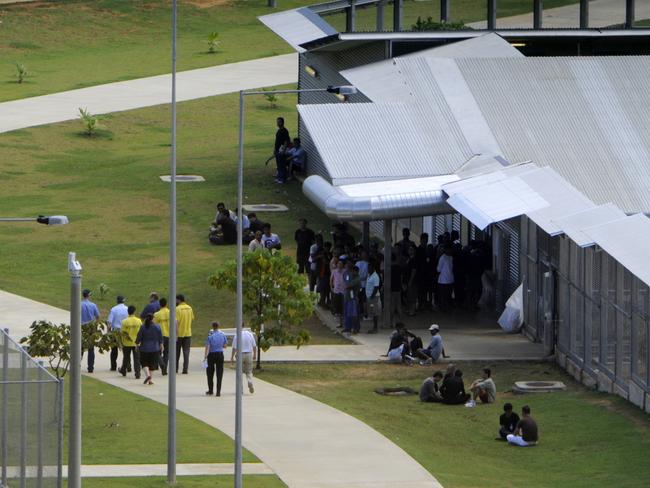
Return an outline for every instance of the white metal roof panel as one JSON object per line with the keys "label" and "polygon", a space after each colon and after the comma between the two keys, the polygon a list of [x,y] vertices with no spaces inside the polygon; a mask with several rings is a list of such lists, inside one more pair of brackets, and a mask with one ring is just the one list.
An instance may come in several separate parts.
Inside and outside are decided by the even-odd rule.
{"label": "white metal roof panel", "polygon": [[631,216],[584,230],[599,246],[641,280],[650,286],[650,261],[648,257],[648,242],[650,242],[650,219],[642,214],[636,214]]}
{"label": "white metal roof panel", "polygon": [[582,247],[587,247],[596,244],[592,237],[584,229],[622,219],[626,217],[625,213],[611,203],[607,203],[587,210],[557,218],[553,221],[562,229],[564,233],[578,245]]}
{"label": "white metal roof panel", "polygon": [[382,196],[440,190],[442,185],[459,180],[459,178],[456,174],[409,179],[389,180],[356,184],[342,185],[338,187],[350,197],[368,197],[380,195]]}
{"label": "white metal roof panel", "polygon": [[305,52],[305,49],[300,46],[302,44],[333,35],[339,32],[331,26],[318,15],[306,7],[304,7],[257,17],[258,19],[288,43],[298,52]]}

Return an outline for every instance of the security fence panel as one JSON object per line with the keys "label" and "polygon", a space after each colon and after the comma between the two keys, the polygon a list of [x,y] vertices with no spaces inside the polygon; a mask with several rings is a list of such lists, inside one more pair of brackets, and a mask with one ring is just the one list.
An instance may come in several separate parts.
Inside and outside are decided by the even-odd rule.
{"label": "security fence panel", "polygon": [[37,488],[61,487],[62,478],[61,467],[63,416],[63,398],[62,383],[31,357],[3,331],[0,331],[0,415],[1,419],[0,446],[1,475],[0,486],[4,487]]}
{"label": "security fence panel", "polygon": [[635,277],[633,280],[633,292],[634,302],[632,306],[632,376],[635,381],[647,388],[649,384],[648,377],[648,364],[649,360],[648,353],[648,341],[650,340],[649,331],[650,323],[648,319],[649,307],[648,293],[649,289],[647,285]]}

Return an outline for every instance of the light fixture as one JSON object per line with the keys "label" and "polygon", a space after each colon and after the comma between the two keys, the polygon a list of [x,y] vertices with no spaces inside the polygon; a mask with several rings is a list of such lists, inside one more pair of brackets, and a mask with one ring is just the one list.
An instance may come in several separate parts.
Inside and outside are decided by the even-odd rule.
{"label": "light fixture", "polygon": [[516,47],[526,47],[526,43],[522,42],[514,42],[516,43],[511,43],[511,46]]}
{"label": "light fixture", "polygon": [[346,102],[348,101],[348,97],[347,95],[337,94],[339,93],[335,94],[336,98],[341,102]]}
{"label": "light fixture", "polygon": [[304,69],[306,73],[310,76],[314,78],[318,78],[319,74],[318,71],[311,66],[310,65],[306,65]]}
{"label": "light fixture", "polygon": [[347,95],[356,94],[358,90],[355,86],[349,85],[329,85],[326,90],[327,92],[332,93],[339,95]]}

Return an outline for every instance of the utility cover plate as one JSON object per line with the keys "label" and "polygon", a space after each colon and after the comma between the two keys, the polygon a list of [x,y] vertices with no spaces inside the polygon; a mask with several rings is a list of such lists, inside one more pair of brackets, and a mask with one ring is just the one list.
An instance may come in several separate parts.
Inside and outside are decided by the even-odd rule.
{"label": "utility cover plate", "polygon": [[279,204],[248,204],[241,207],[247,212],[285,212],[289,210],[285,205]]}
{"label": "utility cover plate", "polygon": [[[176,182],[204,182],[205,180],[203,176],[197,175],[176,175]],[[171,175],[161,175],[160,178],[163,182],[171,182]]]}

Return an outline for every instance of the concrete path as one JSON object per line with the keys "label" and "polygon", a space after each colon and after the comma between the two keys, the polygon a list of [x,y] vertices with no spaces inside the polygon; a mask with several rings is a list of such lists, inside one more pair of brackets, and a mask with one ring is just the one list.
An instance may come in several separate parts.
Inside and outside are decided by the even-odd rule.
{"label": "concrete path", "polygon": [[[590,0],[589,5],[589,28],[596,28],[622,24],[625,20],[625,8],[626,0]],[[544,28],[579,28],[579,3],[569,5],[550,9],[544,9],[543,13],[542,22]],[[533,14],[531,13],[497,19],[497,28],[532,28],[533,22]],[[650,19],[650,0],[637,0],[635,6],[635,16],[636,20]],[[484,29],[488,26],[486,20],[469,24],[471,28]]]}
{"label": "concrete path", "polygon": [[[171,74],[163,75],[101,85],[47,95],[0,103],[0,133],[38,125],[60,122],[78,118],[78,108],[87,108],[91,114],[103,114],[169,103],[171,99]],[[177,98],[178,102],[235,92],[244,89],[251,89],[297,82],[297,54],[283,55],[181,72],[177,73]]]}
{"label": "concrete path", "polygon": [[[432,488],[441,486],[432,475],[394,443],[357,419],[324,404],[272,384],[255,379],[255,394],[245,393],[243,409],[243,445],[262,461],[291,488],[393,488],[397,486],[405,488]],[[231,366],[226,367],[221,397],[205,397],[206,379],[200,363],[203,355],[194,350],[191,356],[190,374],[177,376],[177,408],[233,437],[234,433],[235,373]],[[167,400],[167,382],[165,377],[154,376],[154,386],[146,386],[131,376],[123,377],[100,366],[92,376],[105,382],[165,404]],[[108,358],[99,358],[99,365],[107,364]]]}

